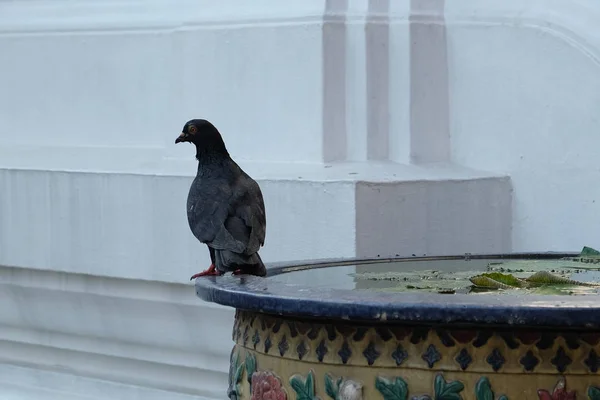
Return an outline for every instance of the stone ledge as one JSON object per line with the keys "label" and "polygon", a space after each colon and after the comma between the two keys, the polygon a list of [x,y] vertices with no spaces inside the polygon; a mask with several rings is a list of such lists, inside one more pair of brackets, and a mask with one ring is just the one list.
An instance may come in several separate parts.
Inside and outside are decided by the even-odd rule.
{"label": "stone ledge", "polygon": [[[0,169],[0,192],[7,194],[0,197],[0,213],[10,217],[0,219],[0,249],[11,249],[0,253],[0,264],[19,267],[79,273],[101,276],[164,282],[183,283],[194,273],[207,267],[209,263],[207,247],[196,240],[189,230],[185,210],[185,203],[192,177],[179,177],[106,173],[61,172]],[[294,181],[290,179],[285,181],[274,180],[260,181],[265,198],[268,222],[266,245],[261,251],[265,263],[306,258],[349,257],[354,255],[354,185],[350,182],[334,182]]]}
{"label": "stone ledge", "polygon": [[[177,177],[195,177],[197,165],[193,148],[189,146],[174,148],[183,157],[165,156],[161,147],[143,146],[78,146],[74,145],[40,146],[15,146],[8,147],[0,146],[0,170],[16,170],[84,173],[113,173],[127,175],[149,175]],[[257,180],[305,180],[321,182],[344,181],[350,182],[361,181],[420,181],[465,180],[487,178],[506,178],[506,174],[469,168],[450,163],[406,164],[389,161],[347,162],[272,162],[249,160],[241,153],[230,149],[231,156],[241,167]]]}
{"label": "stone ledge", "polygon": [[239,1],[230,2],[226,5],[218,2],[187,0],[179,0],[176,8],[168,0],[131,0],[91,1],[75,4],[69,1],[60,0],[51,2],[39,1],[8,3],[4,5],[0,20],[2,22],[0,32],[46,32],[91,31],[106,30],[183,29],[202,25],[216,26],[267,25],[284,23],[293,24],[319,23],[323,17],[325,1],[321,0],[308,0],[290,5],[274,0],[263,0],[258,4]]}
{"label": "stone ledge", "polygon": [[[264,194],[268,223],[266,244],[261,253],[266,263],[304,259],[367,256],[366,251],[384,254],[406,251],[407,255],[425,248],[430,252],[452,252],[452,248],[473,252],[510,250],[511,188],[509,178],[450,166],[421,167],[385,164],[370,165],[348,163],[330,166],[298,165],[293,164],[269,169],[259,164],[242,165],[260,182]],[[29,268],[149,281],[180,283],[208,264],[208,251],[189,233],[184,206],[192,176],[163,176],[122,173],[101,173],[0,169],[0,192],[8,194],[0,198],[0,212],[10,217],[0,220],[0,247],[12,250],[0,253],[0,264]],[[374,238],[382,236],[386,239],[375,243]],[[32,244],[40,251],[30,251]]]}

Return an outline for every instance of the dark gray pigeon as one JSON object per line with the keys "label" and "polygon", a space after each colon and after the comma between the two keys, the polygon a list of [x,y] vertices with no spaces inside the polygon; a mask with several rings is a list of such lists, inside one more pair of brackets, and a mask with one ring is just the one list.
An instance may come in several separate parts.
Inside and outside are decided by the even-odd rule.
{"label": "dark gray pigeon", "polygon": [[187,213],[189,225],[195,237],[208,246],[212,263],[208,269],[192,276],[190,279],[208,275],[221,275],[226,272],[265,276],[267,271],[258,253],[259,248],[265,243],[266,219],[263,198],[259,185],[232,160],[218,130],[208,121],[201,119],[187,121],[175,143],[190,142],[196,146],[196,157],[198,161],[197,175],[190,188],[187,200]]}

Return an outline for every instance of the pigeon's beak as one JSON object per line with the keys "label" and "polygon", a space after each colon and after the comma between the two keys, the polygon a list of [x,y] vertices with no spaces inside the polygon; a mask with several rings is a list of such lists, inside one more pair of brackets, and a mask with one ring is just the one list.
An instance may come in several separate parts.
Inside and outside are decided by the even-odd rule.
{"label": "pigeon's beak", "polygon": [[183,132],[182,132],[175,141],[175,145],[176,144],[180,142],[183,142],[188,141],[187,138],[187,134]]}

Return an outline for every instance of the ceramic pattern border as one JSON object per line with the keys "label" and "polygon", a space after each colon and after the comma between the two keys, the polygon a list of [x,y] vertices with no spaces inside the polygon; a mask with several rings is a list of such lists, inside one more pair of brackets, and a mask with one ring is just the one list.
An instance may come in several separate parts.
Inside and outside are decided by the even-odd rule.
{"label": "ceramic pattern border", "polygon": [[419,326],[409,327],[367,327],[342,323],[302,322],[252,312],[237,310],[233,330],[233,339],[237,344],[261,353],[294,360],[335,364],[387,367],[398,367],[451,370],[484,373],[508,373],[523,372],[527,373],[596,374],[600,367],[600,333],[517,330],[512,331],[477,328],[472,330],[458,329],[442,329]]}
{"label": "ceramic pattern border", "polygon": [[[373,387],[383,400],[408,400],[410,383],[398,374],[392,374],[388,371],[376,376],[372,382],[363,382],[326,373],[321,377],[316,375],[312,368],[306,374],[296,373],[286,379],[293,392],[292,397],[298,400],[321,400],[325,398],[335,400],[363,400],[364,384]],[[288,400],[288,393],[284,386],[284,379],[275,372],[261,369],[253,352],[247,350],[245,359],[241,360],[239,348],[234,347],[231,354],[231,364],[229,378],[228,399],[233,400]],[[464,383],[460,380],[447,380],[442,373],[436,373],[433,379],[431,392],[411,396],[409,400],[460,400],[464,398],[479,400],[523,400],[511,398],[504,394],[497,395],[489,378],[483,375],[476,377],[473,393],[469,394]],[[567,387],[567,378],[558,375],[553,388],[537,388],[534,392],[538,400],[575,400],[585,398],[592,400],[600,400],[600,387],[590,382],[583,391],[572,390]],[[324,383],[324,393],[317,393],[316,382],[320,378]],[[248,381],[247,392],[241,388],[244,379]]]}

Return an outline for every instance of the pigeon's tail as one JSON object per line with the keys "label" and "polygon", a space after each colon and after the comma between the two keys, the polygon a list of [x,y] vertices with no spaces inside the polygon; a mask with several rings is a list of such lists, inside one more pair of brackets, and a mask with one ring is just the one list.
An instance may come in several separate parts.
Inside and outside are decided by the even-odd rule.
{"label": "pigeon's tail", "polygon": [[258,262],[247,267],[246,268],[247,273],[258,276],[265,277],[267,274],[267,270],[258,252],[255,255]]}
{"label": "pigeon's tail", "polygon": [[267,272],[266,268],[259,254],[255,253],[249,256],[243,255],[226,250],[215,250],[215,265],[218,270],[224,273],[229,271],[233,272],[238,270],[243,274],[254,275],[263,277],[266,276]]}

